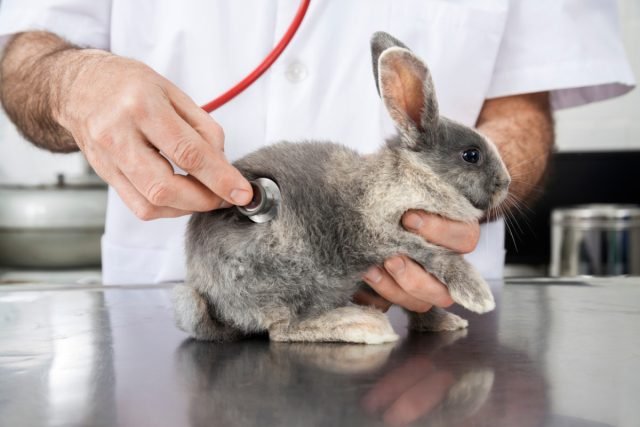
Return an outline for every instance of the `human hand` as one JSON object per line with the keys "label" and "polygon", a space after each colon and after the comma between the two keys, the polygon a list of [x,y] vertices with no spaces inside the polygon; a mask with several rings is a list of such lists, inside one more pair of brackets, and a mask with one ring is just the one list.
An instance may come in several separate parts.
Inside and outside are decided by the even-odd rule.
{"label": "human hand", "polygon": [[[364,276],[364,280],[378,295],[365,292],[358,292],[353,298],[356,303],[366,305],[373,305],[385,311],[393,304],[399,305],[411,311],[418,312],[426,312],[434,305],[441,307],[449,307],[453,302],[446,286],[415,262],[405,255],[397,255],[384,261],[384,268],[377,266],[371,266]],[[422,211],[410,210],[403,215],[402,224],[406,229],[419,235],[429,242],[462,254],[472,252],[478,243],[480,233],[479,223],[465,223],[454,221]]]}
{"label": "human hand", "polygon": [[[70,132],[81,150],[98,175],[115,188],[122,199],[138,218],[148,220],[164,217],[176,217],[196,211],[207,211],[232,205],[247,205],[252,199],[251,185],[224,157],[224,135],[221,127],[176,86],[142,63],[96,50],[78,50],[74,59],[83,63],[61,97],[56,114],[57,121]],[[167,158],[188,173],[188,176],[175,174]]]}

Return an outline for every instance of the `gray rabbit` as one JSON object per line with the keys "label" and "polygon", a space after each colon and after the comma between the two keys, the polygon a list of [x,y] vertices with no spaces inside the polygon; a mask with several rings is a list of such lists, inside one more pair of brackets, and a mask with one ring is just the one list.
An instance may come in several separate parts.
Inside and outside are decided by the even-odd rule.
{"label": "gray rabbit", "polygon": [[[264,176],[276,182],[281,189],[281,203],[276,217],[269,222],[258,224],[252,222],[234,208],[192,215],[186,235],[187,281],[174,290],[175,317],[178,327],[200,340],[227,341],[248,334],[267,331],[272,341],[332,341],[362,343],[381,343],[398,339],[386,316],[375,308],[351,305],[350,298],[363,283],[359,280],[368,268],[394,255],[407,254],[447,286],[453,300],[471,311],[482,313],[492,310],[495,304],[488,285],[462,256],[430,243],[401,227],[400,218],[408,209],[421,209],[460,221],[476,221],[488,208],[497,206],[507,195],[510,178],[494,144],[470,128],[440,116],[431,75],[425,64],[400,42],[387,34],[379,32],[371,38],[373,68],[379,93],[399,132],[397,137],[388,141],[376,154],[365,156],[338,144],[311,142],[297,144],[285,142],[265,147],[235,162],[235,166],[250,180]],[[453,330],[467,327],[467,320],[435,307],[425,313],[410,313],[410,328],[419,331]]]}

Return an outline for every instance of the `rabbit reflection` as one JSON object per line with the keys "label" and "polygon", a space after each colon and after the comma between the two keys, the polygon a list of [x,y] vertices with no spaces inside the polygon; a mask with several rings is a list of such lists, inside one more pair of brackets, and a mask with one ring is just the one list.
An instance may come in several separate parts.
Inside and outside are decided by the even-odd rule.
{"label": "rabbit reflection", "polygon": [[[511,414],[528,415],[517,425],[539,425],[546,410],[544,383],[538,373],[524,371],[515,376],[499,367],[500,359],[515,357],[510,349],[470,337],[465,339],[467,332],[463,330],[438,334],[412,335],[400,345],[367,346],[350,344],[270,343],[260,339],[230,343],[222,345],[187,339],[178,349],[175,358],[179,376],[183,378],[190,397],[190,419],[193,426],[208,425],[214,420],[221,425],[351,425],[464,425],[468,424],[515,425]],[[520,387],[511,388],[515,380]]]}
{"label": "rabbit reflection", "polygon": [[220,425],[324,425],[330,419],[349,419],[351,425],[371,425],[371,419],[360,411],[358,401],[371,384],[371,379],[385,364],[392,351],[393,344],[370,346],[347,344],[303,344],[269,343],[262,340],[250,340],[219,345],[188,339],[176,351],[175,361],[179,376],[184,379],[190,398],[190,421],[193,426],[210,425],[213,419]]}

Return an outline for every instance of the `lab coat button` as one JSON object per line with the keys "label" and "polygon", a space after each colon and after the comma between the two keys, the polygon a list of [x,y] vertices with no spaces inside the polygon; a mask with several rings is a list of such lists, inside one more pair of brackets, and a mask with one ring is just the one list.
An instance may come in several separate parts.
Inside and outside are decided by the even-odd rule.
{"label": "lab coat button", "polygon": [[297,83],[305,80],[308,75],[308,70],[305,64],[299,61],[294,61],[287,66],[285,71],[285,75],[288,80],[293,83]]}

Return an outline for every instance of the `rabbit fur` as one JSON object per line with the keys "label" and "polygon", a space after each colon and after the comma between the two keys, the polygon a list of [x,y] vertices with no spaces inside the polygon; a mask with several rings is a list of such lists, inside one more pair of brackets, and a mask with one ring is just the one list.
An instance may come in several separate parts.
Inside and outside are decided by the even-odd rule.
{"label": "rabbit fur", "polygon": [[[331,341],[365,343],[382,343],[398,339],[386,316],[374,308],[353,305],[349,300],[362,284],[361,277],[368,268],[394,255],[405,254],[415,260],[448,287],[452,299],[469,310],[480,313],[492,310],[495,304],[488,286],[475,269],[458,254],[430,243],[401,227],[401,217],[408,209],[422,209],[454,220],[470,222],[478,220],[487,208],[498,205],[506,196],[510,179],[506,168],[492,142],[472,129],[440,116],[431,76],[425,64],[400,42],[386,33],[375,33],[371,41],[374,74],[379,93],[398,130],[398,136],[386,142],[377,153],[365,156],[341,145],[327,142],[279,143],[262,148],[233,163],[250,180],[262,177],[272,179],[280,187],[282,200],[276,217],[268,223],[254,224],[234,208],[194,214],[189,222],[186,236],[187,282],[174,288],[174,306],[177,325],[196,339],[219,341],[233,340],[252,333],[267,332],[272,341]],[[452,330],[467,327],[467,321],[438,307],[424,313],[410,313],[410,328],[421,331]],[[478,163],[465,162],[461,154],[470,147],[480,151]]]}

